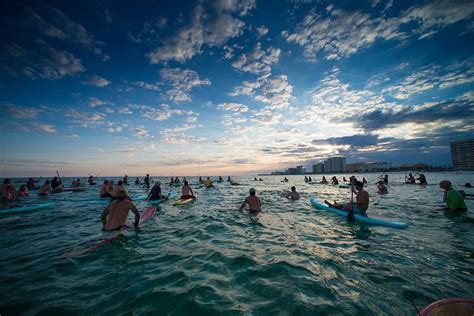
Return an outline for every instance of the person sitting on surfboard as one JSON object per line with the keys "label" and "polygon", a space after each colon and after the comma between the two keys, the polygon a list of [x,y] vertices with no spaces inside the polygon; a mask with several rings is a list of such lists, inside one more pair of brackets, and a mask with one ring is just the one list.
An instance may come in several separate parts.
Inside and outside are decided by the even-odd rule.
{"label": "person sitting on surfboard", "polygon": [[294,200],[298,200],[300,197],[300,195],[296,190],[295,186],[292,186],[290,192],[287,192],[286,197],[287,198]]}
{"label": "person sitting on surfboard", "polygon": [[58,179],[58,177],[54,177],[51,182],[51,186],[53,190],[56,190],[61,188],[62,184],[61,180]]}
{"label": "person sitting on surfboard", "polygon": [[387,186],[385,186],[384,182],[381,180],[379,180],[377,185],[378,191],[377,193],[382,194],[388,194],[388,191]]}
{"label": "person sitting on surfboard", "polygon": [[38,189],[38,195],[43,196],[48,194],[52,192],[52,188],[49,180],[46,180],[44,184]]}
{"label": "person sitting on surfboard", "polygon": [[140,185],[141,183],[140,184],[140,179],[137,177],[135,181],[135,185]]}
{"label": "person sitting on surfboard", "polygon": [[444,197],[444,203],[445,201],[449,210],[449,211],[458,212],[466,212],[467,210],[466,203],[465,205],[464,199],[460,193],[453,188],[451,182],[447,180],[444,180],[439,183],[439,187],[445,190]]}
{"label": "person sitting on surfboard", "polygon": [[326,199],[324,202],[331,207],[334,207],[343,210],[349,211],[353,209],[355,213],[358,213],[366,216],[366,212],[368,208],[369,204],[369,196],[368,192],[363,189],[363,183],[357,180],[354,184],[357,191],[352,190],[356,194],[355,199],[356,199],[355,203],[340,204],[335,201],[334,200],[334,204],[329,203]]}
{"label": "person sitting on surfboard", "polygon": [[327,184],[328,182],[326,178],[324,177],[326,176],[323,176],[321,182],[323,184]]}
{"label": "person sitting on surfboard", "polygon": [[[331,179],[332,184],[334,185],[338,185],[339,183],[339,182],[336,176],[333,176]],[[327,179],[326,182],[327,184]]]}
{"label": "person sitting on surfboard", "polygon": [[109,189],[109,180],[104,180],[104,181],[100,189],[100,198],[103,198],[112,197],[111,192]]}
{"label": "person sitting on surfboard", "polygon": [[138,228],[140,217],[138,210],[132,201],[128,199],[128,193],[124,190],[120,190],[117,194],[117,199],[106,207],[106,209],[102,212],[101,219],[103,226],[102,230],[119,230],[124,227],[126,221],[130,209],[135,214],[135,218],[134,227]]}
{"label": "person sitting on surfboard", "polygon": [[208,176],[206,180],[204,183],[204,185],[208,188],[213,187],[213,185],[212,181]]}
{"label": "person sitting on surfboard", "polygon": [[426,185],[427,183],[426,176],[425,178],[424,174],[419,174],[419,177],[415,180],[418,180],[420,185]]}
{"label": "person sitting on surfboard", "polygon": [[185,181],[183,186],[182,189],[182,194],[180,198],[180,199],[184,199],[195,198],[194,194],[191,187],[188,183],[188,181]]}
{"label": "person sitting on surfboard", "polygon": [[[233,182],[232,181],[230,177],[229,175],[227,181],[229,182]],[[201,182],[201,179],[200,180]]]}
{"label": "person sitting on surfboard", "polygon": [[240,207],[239,210],[242,211],[248,203],[249,209],[249,211],[254,212],[261,212],[261,205],[260,200],[256,195],[256,190],[253,188],[252,187],[249,191],[249,195],[250,194],[244,201]]}
{"label": "person sitting on surfboard", "polygon": [[146,199],[147,200],[153,201],[156,200],[162,200],[167,199],[167,197],[162,195],[161,192],[161,186],[160,188],[161,182],[159,181],[157,181],[151,190],[149,194]]}
{"label": "person sitting on surfboard", "polygon": [[413,184],[417,183],[415,181],[414,175],[413,177],[412,173],[408,173],[410,174],[406,177],[405,178],[405,183]]}

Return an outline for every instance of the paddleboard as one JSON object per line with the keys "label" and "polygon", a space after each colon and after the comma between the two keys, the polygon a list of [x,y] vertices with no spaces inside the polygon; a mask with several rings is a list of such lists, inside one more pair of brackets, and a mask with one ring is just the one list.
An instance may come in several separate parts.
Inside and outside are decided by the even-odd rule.
{"label": "paddleboard", "polygon": [[450,315],[469,316],[474,315],[474,300],[470,299],[458,298],[450,298],[436,301],[421,310],[419,314],[421,316],[435,316]]}
{"label": "paddleboard", "polygon": [[181,199],[176,200],[174,204],[172,205],[177,206],[187,204],[194,201],[195,200],[197,196],[195,194],[195,198]]}
{"label": "paddleboard", "polygon": [[42,209],[49,208],[54,206],[54,203],[44,203],[42,204],[31,205],[23,206],[19,206],[0,210],[0,214],[16,213],[19,212],[32,211]]}
{"label": "paddleboard", "polygon": [[147,205],[157,205],[163,202],[161,201],[163,200],[159,199],[157,200],[151,200],[147,202]]}
{"label": "paddleboard", "polygon": [[172,191],[168,193],[168,197],[169,199],[173,199],[177,197],[177,192],[173,191]]}
{"label": "paddleboard", "polygon": [[[133,222],[129,221],[125,227],[121,230],[108,232],[104,232],[103,236],[81,243],[75,246],[71,249],[65,252],[62,256],[69,258],[73,258],[82,257],[96,251],[106,245],[114,241],[119,239],[124,236],[124,232],[131,230],[133,226]],[[156,206],[145,206],[140,213],[140,217],[139,226],[140,226],[154,216],[156,212]]]}
{"label": "paddleboard", "polygon": [[[354,216],[357,221],[362,222],[373,225],[377,225],[395,228],[402,229],[407,228],[408,224],[381,217],[373,216],[368,217],[354,213]],[[322,210],[334,213],[340,216],[346,217],[349,212],[335,208],[333,208],[321,203],[317,198],[311,196],[310,200],[311,204],[316,208]]]}
{"label": "paddleboard", "polygon": [[0,223],[6,223],[18,220],[21,217],[17,216],[10,216],[12,217],[8,217],[0,219]]}

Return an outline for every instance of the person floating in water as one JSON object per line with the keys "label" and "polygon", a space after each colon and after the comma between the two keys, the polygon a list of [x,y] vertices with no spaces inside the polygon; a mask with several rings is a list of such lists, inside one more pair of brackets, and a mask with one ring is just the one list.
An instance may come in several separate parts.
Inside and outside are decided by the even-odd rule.
{"label": "person floating in water", "polygon": [[305,183],[309,182],[308,181],[308,177],[306,175],[304,178]]}
{"label": "person floating in water", "polygon": [[[232,182],[231,178],[230,177],[229,175],[227,179],[228,182]],[[200,183],[202,179],[201,178],[200,176]]]}
{"label": "person floating in water", "polygon": [[104,180],[104,181],[100,188],[100,198],[103,198],[112,197],[110,188],[109,184],[109,180]]}
{"label": "person floating in water", "polygon": [[294,200],[296,200],[300,199],[300,195],[296,190],[295,186],[292,186],[290,192],[287,192],[286,197],[287,198]]}
{"label": "person floating in water", "polygon": [[453,188],[451,182],[447,180],[444,180],[439,183],[439,187],[443,189],[445,191],[443,201],[446,202],[447,207],[449,211],[456,212],[466,212],[467,210],[466,204],[465,204],[463,196],[457,191]]}
{"label": "person floating in water", "polygon": [[218,181],[219,183],[223,182],[223,179],[220,175]]}
{"label": "person floating in water", "polygon": [[128,175],[125,175],[122,181],[124,185],[128,185]]}
{"label": "person floating in water", "polygon": [[208,188],[209,188],[214,186],[212,181],[208,176],[205,182],[204,181],[204,186]]}
{"label": "person floating in water", "polygon": [[426,185],[427,183],[426,176],[425,178],[424,174],[419,174],[419,177],[415,180],[418,180],[420,185]]}
{"label": "person floating in water", "polygon": [[[332,184],[334,185],[338,185],[339,183],[339,182],[336,176],[333,176],[331,179]],[[327,184],[327,179],[326,182]]]}
{"label": "person floating in water", "polygon": [[382,194],[388,194],[388,191],[387,186],[385,186],[384,182],[381,180],[379,180],[377,185],[378,191],[377,193]]}
{"label": "person floating in water", "polygon": [[367,184],[367,181],[364,176],[362,180],[363,184]]}
{"label": "person floating in water", "polygon": [[312,182],[312,179],[310,175],[308,178],[308,182]]}
{"label": "person floating in water", "polygon": [[366,216],[366,212],[368,208],[369,204],[369,196],[368,192],[363,189],[363,183],[357,180],[354,184],[357,190],[352,189],[355,194],[356,201],[353,203],[340,204],[335,201],[333,205],[326,200],[324,201],[328,206],[337,208],[343,210],[348,211],[352,210],[356,213]]}
{"label": "person floating in water", "polygon": [[258,181],[258,180],[255,176],[254,181]]}
{"label": "person floating in water", "polygon": [[96,185],[94,178],[91,174],[88,179],[88,184],[91,185]]}
{"label": "person floating in water", "polygon": [[324,177],[326,176],[323,176],[321,182],[323,184],[327,184],[328,182],[326,178]]}
{"label": "person floating in water", "polygon": [[29,178],[28,182],[26,183],[28,190],[33,190],[39,188],[35,185],[37,184],[35,183],[40,181],[36,181],[32,178]]}
{"label": "person floating in water", "polygon": [[141,183],[139,178],[137,177],[135,181],[135,185],[140,185]]}
{"label": "person floating in water", "polygon": [[103,230],[111,231],[112,230],[118,230],[122,229],[125,225],[129,211],[130,209],[135,214],[135,218],[134,227],[138,228],[140,217],[138,210],[132,201],[128,199],[128,195],[125,190],[120,190],[117,194],[117,199],[108,206],[106,208],[101,215],[101,219],[103,226]]}
{"label": "person floating in water", "polygon": [[20,197],[25,197],[29,196],[29,193],[28,193],[26,184],[22,184],[20,187],[18,193],[17,191],[17,196]]}
{"label": "person floating in water", "polygon": [[49,180],[46,180],[44,184],[38,189],[38,195],[43,196],[50,194],[52,192],[52,188]]}
{"label": "person floating in water", "polygon": [[261,205],[260,200],[256,195],[256,190],[253,188],[252,187],[249,191],[249,196],[245,198],[244,202],[242,204],[239,209],[241,212],[245,207],[247,204],[249,207],[249,211],[254,212],[261,212]]}
{"label": "person floating in water", "polygon": [[182,194],[180,198],[180,199],[184,199],[195,198],[193,191],[191,187],[188,183],[188,181],[185,181],[183,186],[182,189]]}

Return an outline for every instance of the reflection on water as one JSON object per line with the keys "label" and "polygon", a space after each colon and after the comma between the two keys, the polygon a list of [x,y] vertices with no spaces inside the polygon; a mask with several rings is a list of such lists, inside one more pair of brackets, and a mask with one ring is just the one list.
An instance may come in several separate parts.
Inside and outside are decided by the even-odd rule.
{"label": "reflection on water", "polygon": [[[97,197],[96,187],[81,193],[64,193],[45,198],[31,198],[26,203],[55,202],[55,208],[22,214],[14,221],[0,223],[2,255],[0,272],[2,293],[9,293],[0,297],[0,311],[10,314],[102,313],[218,314],[222,313],[345,314],[416,314],[411,301],[421,307],[434,300],[447,297],[466,297],[474,293],[474,205],[472,200],[466,201],[470,211],[466,214],[448,214],[437,209],[443,206],[442,193],[436,184],[422,187],[402,184],[404,174],[390,174],[389,195],[377,196],[375,185],[369,185],[367,189],[371,197],[370,213],[406,222],[411,226],[404,230],[347,223],[344,218],[314,209],[308,201],[313,194],[321,199],[344,201],[350,200],[350,190],[335,186],[304,183],[302,176],[289,176],[289,183],[281,183],[279,177],[262,177],[264,182],[254,182],[252,177],[235,177],[241,186],[218,183],[214,189],[196,188],[199,197],[194,203],[174,208],[171,202],[161,204],[154,218],[141,228],[81,258],[64,258],[62,254],[81,242],[101,236],[100,214],[103,207],[84,203],[79,200]],[[254,214],[237,211],[250,187],[255,187],[262,200],[263,214]],[[457,186],[466,182],[474,182],[473,174],[436,173],[427,175],[428,181],[435,184],[444,179],[449,179]],[[293,184],[301,194],[301,200],[291,201],[281,196]],[[131,185],[127,188],[133,193],[144,193],[142,188]],[[373,183],[378,175],[364,174]]]}

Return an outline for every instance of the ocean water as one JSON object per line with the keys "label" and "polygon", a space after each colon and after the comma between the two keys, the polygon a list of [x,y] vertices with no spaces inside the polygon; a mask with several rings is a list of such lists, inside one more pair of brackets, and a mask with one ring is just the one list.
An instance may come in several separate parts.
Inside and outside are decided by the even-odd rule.
{"label": "ocean water", "polygon": [[[126,235],[82,257],[69,258],[63,255],[72,249],[92,244],[91,240],[102,237],[100,215],[104,206],[85,204],[84,199],[98,197],[98,187],[88,187],[85,192],[56,194],[46,198],[28,197],[23,203],[55,202],[54,208],[16,214],[19,218],[10,222],[0,222],[0,243],[2,255],[0,261],[0,315],[112,314],[139,315],[147,314],[204,315],[230,314],[243,315],[275,314],[282,315],[416,315],[414,304],[420,309],[434,300],[451,297],[472,297],[474,290],[474,200],[465,200],[470,211],[465,214],[447,214],[441,210],[443,193],[436,184],[443,179],[451,180],[458,189],[465,181],[474,184],[474,173],[426,173],[429,185],[424,187],[402,184],[404,173],[390,173],[389,195],[379,196],[373,183],[367,186],[371,201],[368,213],[408,222],[409,228],[404,230],[359,224],[350,224],[342,217],[313,208],[309,202],[311,196],[330,200],[349,201],[351,190],[320,184],[305,184],[302,176],[289,176],[289,183],[282,183],[280,176],[265,176],[261,182],[255,182],[252,177],[233,177],[241,186],[231,186],[228,182],[218,183],[211,189],[193,187],[199,196],[195,202],[182,206],[172,206],[172,202],[166,202],[158,208],[155,216],[137,231],[130,230]],[[264,212],[256,215],[236,210],[251,187],[255,187],[263,205]],[[293,184],[301,194],[301,201],[289,201],[281,196]],[[146,193],[143,189],[132,184],[126,188],[132,193]],[[363,174],[369,182],[375,181],[378,174]],[[167,185],[163,185],[164,192],[170,191]],[[463,189],[473,195],[474,189]]]}

